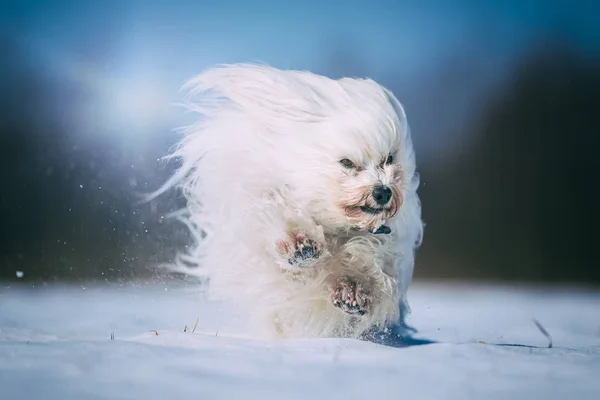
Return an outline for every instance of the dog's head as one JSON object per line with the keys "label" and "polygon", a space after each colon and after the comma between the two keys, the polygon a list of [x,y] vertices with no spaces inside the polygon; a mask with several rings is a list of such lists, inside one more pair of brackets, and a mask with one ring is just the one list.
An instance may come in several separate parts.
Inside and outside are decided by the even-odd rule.
{"label": "dog's head", "polygon": [[315,188],[323,199],[313,199],[316,217],[324,223],[334,226],[373,231],[397,216],[403,204],[413,166],[408,164],[403,144],[401,128],[390,120],[383,110],[372,107],[370,111],[356,110],[354,117],[346,116],[346,120],[354,121],[350,127],[344,124],[336,131],[331,129],[327,156],[321,155],[320,160],[321,177],[313,180],[321,187]]}
{"label": "dog's head", "polygon": [[301,71],[284,71],[265,66],[238,64],[209,70],[190,82],[192,93],[211,94],[204,97],[206,103],[193,106],[209,118],[213,135],[205,138],[204,147],[215,147],[209,140],[218,141],[217,147],[232,147],[236,149],[228,158],[221,155],[212,160],[223,164],[222,170],[229,170],[230,161],[235,160],[235,166],[227,176],[230,181],[236,181],[231,175],[250,183],[254,191],[277,189],[263,186],[284,185],[292,189],[294,204],[326,228],[334,230],[345,229],[375,230],[399,215],[409,196],[416,188],[413,181],[415,169],[414,154],[403,107],[391,92],[369,79],[342,78],[337,80]]}
{"label": "dog's head", "polygon": [[374,231],[398,217],[406,200],[411,201],[411,191],[415,190],[414,179],[415,167],[414,154],[403,107],[390,92],[371,80],[345,78],[340,80],[327,80],[315,85],[315,91],[319,89],[320,109],[312,111],[324,117],[320,120],[308,122],[297,128],[299,132],[286,144],[285,161],[290,184],[297,188],[297,195],[315,220],[327,228],[336,229],[354,229]]}

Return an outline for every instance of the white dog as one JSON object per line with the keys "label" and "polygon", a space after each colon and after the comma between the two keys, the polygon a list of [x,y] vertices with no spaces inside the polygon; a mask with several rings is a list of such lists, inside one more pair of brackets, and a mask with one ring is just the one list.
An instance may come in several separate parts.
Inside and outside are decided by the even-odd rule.
{"label": "white dog", "polygon": [[282,70],[260,65],[234,64],[207,70],[186,84],[191,96],[188,106],[203,116],[197,124],[185,130],[184,138],[171,156],[182,160],[181,169],[164,187],[180,184],[188,202],[184,220],[199,241],[192,251],[180,260],[180,265],[192,263],[198,268],[185,268],[186,273],[208,277],[208,293],[211,298],[236,302],[248,312],[262,337],[301,337],[330,336],[359,337],[366,332],[396,324],[406,303],[406,292],[412,278],[415,248],[420,244],[423,228],[414,153],[404,110],[392,93],[369,79],[331,79],[306,72]]}

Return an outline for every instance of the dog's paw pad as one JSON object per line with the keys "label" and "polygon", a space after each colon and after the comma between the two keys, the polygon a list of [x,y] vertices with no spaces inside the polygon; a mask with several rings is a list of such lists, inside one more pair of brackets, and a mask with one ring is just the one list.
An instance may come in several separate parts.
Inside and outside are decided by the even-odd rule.
{"label": "dog's paw pad", "polygon": [[321,247],[318,242],[312,240],[307,238],[302,235],[293,235],[294,251],[292,255],[288,260],[289,264],[294,265],[302,266],[303,267],[312,265],[321,255]]}
{"label": "dog's paw pad", "polygon": [[306,267],[311,266],[318,260],[322,253],[322,247],[319,242],[313,240],[308,238],[302,234],[296,233],[291,233],[287,241],[280,243],[279,247],[281,253],[286,255],[288,263],[293,266]]}
{"label": "dog's paw pad", "polygon": [[339,308],[347,314],[356,315],[363,315],[368,312],[371,301],[370,297],[366,292],[361,284],[350,278],[346,277],[338,280],[332,288],[331,298],[334,306]]}

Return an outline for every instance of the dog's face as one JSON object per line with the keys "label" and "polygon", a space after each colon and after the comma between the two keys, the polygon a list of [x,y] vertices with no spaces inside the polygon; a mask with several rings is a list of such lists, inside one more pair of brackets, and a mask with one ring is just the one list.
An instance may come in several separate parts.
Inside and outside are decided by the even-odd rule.
{"label": "dog's face", "polygon": [[336,184],[338,193],[336,201],[336,206],[340,213],[344,215],[352,226],[361,229],[375,230],[388,220],[396,216],[403,202],[402,187],[403,172],[401,165],[396,161],[397,151],[392,151],[385,153],[378,153],[363,157],[343,157],[338,162],[339,173]]}
{"label": "dog's face", "polygon": [[310,154],[309,169],[301,171],[305,195],[314,197],[307,202],[313,204],[313,218],[326,227],[333,229],[365,230],[374,231],[397,217],[403,205],[411,174],[414,169],[411,144],[406,131],[407,127],[402,108],[395,107],[375,90],[366,91],[367,102],[359,97],[351,112],[346,111],[330,120],[302,153]]}
{"label": "dog's face", "polygon": [[300,204],[307,204],[313,218],[329,230],[354,229],[374,231],[399,214],[414,168],[414,158],[404,110],[394,96],[373,81],[344,78],[336,82],[332,90],[325,90],[332,81],[327,81],[319,85],[319,98],[328,100],[314,106],[308,116],[321,115],[321,119],[304,121],[296,126],[299,131],[289,136],[290,140],[276,147],[277,153],[281,155],[283,164],[288,166],[286,177],[297,190],[297,194],[301,199]]}

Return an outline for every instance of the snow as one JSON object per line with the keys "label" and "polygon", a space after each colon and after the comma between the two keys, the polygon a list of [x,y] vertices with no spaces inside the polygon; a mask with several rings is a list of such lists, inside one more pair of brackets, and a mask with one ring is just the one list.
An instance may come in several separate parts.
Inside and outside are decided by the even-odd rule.
{"label": "snow", "polygon": [[[244,318],[222,304],[206,303],[193,286],[173,285],[38,286],[32,287],[21,283],[0,287],[0,399],[237,399],[354,399],[362,398],[475,399],[600,399],[600,293],[582,289],[502,286],[474,286],[430,283],[413,285],[410,291],[412,313],[408,322],[418,330],[413,339],[388,341],[384,344],[344,339],[320,339],[265,341],[249,338],[244,329]],[[531,321],[536,318],[552,336],[554,347],[548,348],[548,340]],[[190,331],[198,318],[196,332],[184,332],[185,325]]]}

